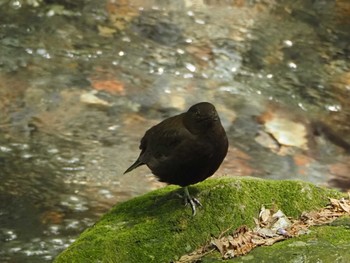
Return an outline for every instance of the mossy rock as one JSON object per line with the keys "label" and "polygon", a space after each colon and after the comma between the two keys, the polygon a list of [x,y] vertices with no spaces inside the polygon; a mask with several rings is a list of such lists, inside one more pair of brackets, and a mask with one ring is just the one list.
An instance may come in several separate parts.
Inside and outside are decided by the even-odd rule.
{"label": "mossy rock", "polygon": [[257,217],[262,206],[280,208],[287,216],[298,217],[304,211],[308,211],[323,207],[329,202],[328,197],[338,198],[343,195],[341,193],[300,181],[282,181],[264,180],[253,178],[239,178],[226,178],[210,179],[189,188],[190,193],[201,201],[204,206],[197,209],[197,215],[193,217],[190,207],[185,207],[182,200],[177,194],[184,194],[180,188],[173,186],[166,187],[117,205],[106,214],[93,226],[82,233],[78,239],[55,259],[54,263],[71,262],[69,263],[80,262],[84,263],[93,262],[158,262],[171,262],[203,245],[213,236],[217,236],[228,228],[234,229],[242,225],[254,226],[253,217]]}
{"label": "mossy rock", "polygon": [[[277,262],[292,263],[298,262],[309,263],[319,262],[328,263],[335,263],[333,262],[345,263],[350,262],[350,230],[349,226],[350,220],[349,216],[344,218],[348,220],[343,218],[336,220],[336,224],[325,225],[325,226],[312,227],[309,234],[301,236],[277,243],[272,246],[257,248],[247,255],[242,257],[238,257],[230,261],[234,263],[252,263],[256,262],[263,263]],[[221,262],[217,260],[213,261],[210,257],[202,262],[204,263],[211,262]]]}

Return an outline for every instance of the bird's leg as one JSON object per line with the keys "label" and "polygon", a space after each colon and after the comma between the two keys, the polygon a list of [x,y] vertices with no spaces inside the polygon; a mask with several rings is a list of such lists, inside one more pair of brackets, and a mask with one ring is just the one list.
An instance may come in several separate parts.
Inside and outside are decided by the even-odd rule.
{"label": "bird's leg", "polygon": [[184,187],[185,199],[186,206],[188,204],[192,205],[191,206],[192,210],[192,215],[195,216],[196,212],[196,206],[202,206],[202,205],[199,201],[199,200],[195,198],[190,196],[189,192],[187,187]]}

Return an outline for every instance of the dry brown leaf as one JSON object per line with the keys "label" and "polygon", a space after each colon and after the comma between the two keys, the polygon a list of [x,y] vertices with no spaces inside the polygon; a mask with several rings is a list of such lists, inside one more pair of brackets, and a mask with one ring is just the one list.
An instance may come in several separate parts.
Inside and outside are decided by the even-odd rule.
{"label": "dry brown leaf", "polygon": [[344,211],[348,213],[350,213],[350,207],[349,202],[345,202],[347,201],[343,199],[341,199],[339,203],[339,205],[343,210]]}
{"label": "dry brown leaf", "polygon": [[263,223],[267,223],[271,216],[271,213],[269,209],[265,209],[264,205],[261,209],[259,216],[259,218],[262,222]]}
{"label": "dry brown leaf", "polygon": [[[209,246],[205,246],[181,258],[177,263],[192,262],[198,260],[206,254],[211,253],[215,249],[219,251],[223,259],[228,259],[247,254],[253,249],[258,246],[269,246],[277,242],[293,237],[309,233],[309,227],[317,225],[327,224],[333,221],[337,218],[350,212],[350,203],[349,199],[345,200],[344,198],[340,199],[329,198],[330,204],[324,208],[317,211],[303,212],[299,219],[290,219],[280,210],[273,214],[270,209],[262,207],[258,219],[254,218],[256,225],[256,227],[252,230],[245,226],[238,227],[231,235],[224,236],[222,234],[217,238],[213,238],[211,241],[211,249],[209,252]],[[191,261],[184,261],[184,259],[193,260]]]}
{"label": "dry brown leaf", "polygon": [[338,207],[339,207],[339,200],[338,199],[330,198],[329,199],[331,203],[331,205]]}
{"label": "dry brown leaf", "polygon": [[189,254],[181,256],[181,258],[177,261],[174,263],[187,263],[196,262],[201,259],[201,258],[207,254],[208,254],[214,251],[214,249],[212,249],[208,250],[207,247],[202,247]]}
{"label": "dry brown leaf", "polygon": [[222,256],[225,254],[226,250],[223,248],[225,247],[221,240],[219,239],[213,238],[211,242],[212,242],[212,243],[219,251]]}
{"label": "dry brown leaf", "polygon": [[262,245],[266,246],[270,246],[279,241],[286,239],[284,236],[277,236],[272,238],[266,239],[266,240],[264,244]]}
{"label": "dry brown leaf", "polygon": [[253,218],[255,225],[259,225],[259,220],[257,218]]}
{"label": "dry brown leaf", "polygon": [[266,238],[271,237],[272,237],[276,235],[276,232],[268,228],[260,228],[255,231],[260,237]]}

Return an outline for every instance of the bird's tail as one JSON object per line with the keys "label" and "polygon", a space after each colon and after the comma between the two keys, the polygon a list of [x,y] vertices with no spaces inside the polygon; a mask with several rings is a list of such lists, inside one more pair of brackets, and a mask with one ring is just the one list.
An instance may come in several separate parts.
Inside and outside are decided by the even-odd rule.
{"label": "bird's tail", "polygon": [[143,161],[142,163],[138,158],[124,173],[125,174],[142,165],[144,165]]}

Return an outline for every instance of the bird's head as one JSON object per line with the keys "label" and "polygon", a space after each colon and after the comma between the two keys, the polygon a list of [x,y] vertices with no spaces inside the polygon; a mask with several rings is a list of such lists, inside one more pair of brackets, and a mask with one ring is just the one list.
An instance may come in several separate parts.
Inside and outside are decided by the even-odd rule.
{"label": "bird's head", "polygon": [[201,102],[199,103],[194,105],[190,107],[188,111],[185,114],[185,126],[193,133],[195,133],[202,132],[211,128],[215,126],[216,124],[220,124],[220,119],[215,108],[211,103],[207,102]]}

